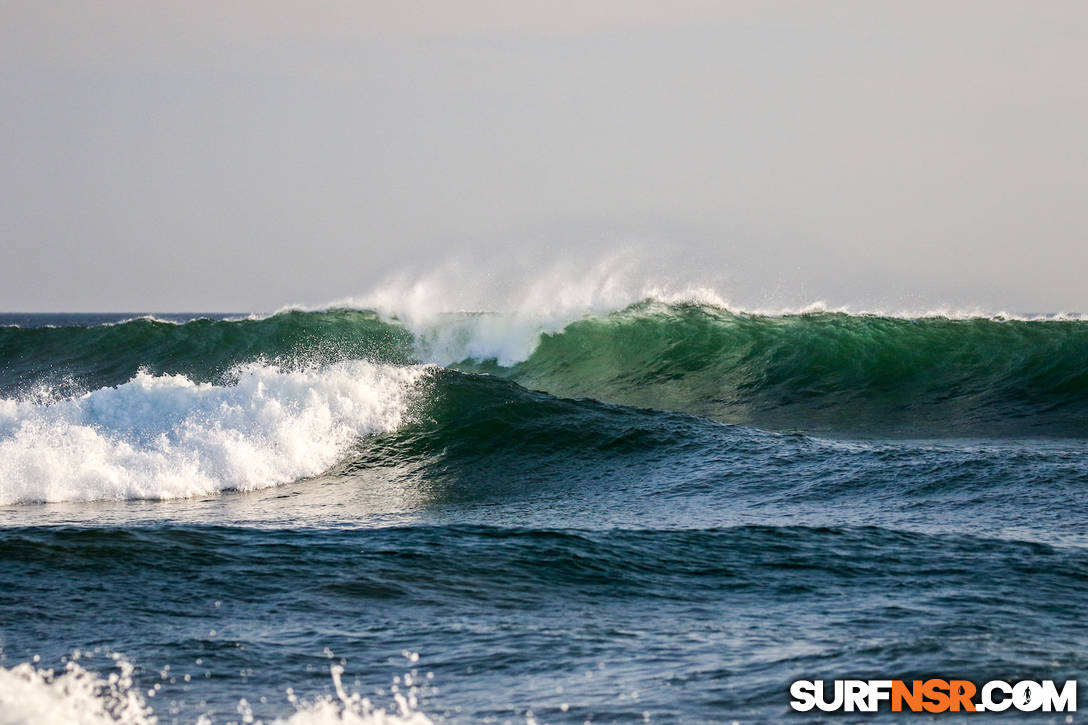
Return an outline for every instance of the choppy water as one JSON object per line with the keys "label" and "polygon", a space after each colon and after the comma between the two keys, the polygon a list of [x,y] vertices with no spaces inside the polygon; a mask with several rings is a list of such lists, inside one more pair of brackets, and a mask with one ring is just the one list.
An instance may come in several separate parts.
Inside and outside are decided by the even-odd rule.
{"label": "choppy water", "polygon": [[0,336],[0,722],[84,719],[336,722],[406,720],[582,722],[771,722],[790,717],[788,686],[794,679],[955,676],[975,680],[1080,678],[1088,663],[1083,610],[1088,590],[1088,322],[1077,319],[910,318],[832,313],[753,315],[707,305],[645,301],[608,314],[545,324],[520,316],[453,313],[417,323],[362,310],[288,311],[268,317],[7,316]]}

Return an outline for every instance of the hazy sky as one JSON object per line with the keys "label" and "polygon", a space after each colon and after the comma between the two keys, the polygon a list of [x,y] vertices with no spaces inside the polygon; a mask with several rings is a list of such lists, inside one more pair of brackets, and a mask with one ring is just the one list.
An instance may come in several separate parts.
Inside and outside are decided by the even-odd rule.
{"label": "hazy sky", "polygon": [[795,304],[820,299],[836,304],[917,308],[944,304],[1016,311],[1088,310],[1088,2],[703,2],[419,0],[298,2],[247,0],[205,2],[0,0],[0,310],[262,310],[360,295],[391,274],[437,268],[450,258],[478,270],[517,257],[574,261],[640,245],[646,273],[713,281],[738,302]]}

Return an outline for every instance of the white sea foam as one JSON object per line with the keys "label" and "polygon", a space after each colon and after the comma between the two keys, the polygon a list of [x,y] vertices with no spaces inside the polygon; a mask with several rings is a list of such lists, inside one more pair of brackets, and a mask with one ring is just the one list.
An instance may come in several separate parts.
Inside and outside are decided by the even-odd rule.
{"label": "white sea foam", "polygon": [[[83,668],[75,661],[69,661],[62,672],[36,668],[32,663],[22,663],[7,669],[0,667],[0,725],[40,725],[44,723],[64,723],[68,725],[157,725],[159,719],[133,681],[133,666],[123,658],[115,655],[115,671],[103,678]],[[341,682],[342,667],[332,666],[331,672],[336,694],[309,701],[288,694],[288,701],[295,711],[272,722],[276,725],[428,725],[433,721],[417,710],[414,696],[396,695],[396,709],[385,710],[357,693],[347,693]],[[237,707],[242,722],[258,724],[247,701],[243,699]],[[195,725],[209,725],[211,720],[200,714]]]}
{"label": "white sea foam", "polygon": [[268,314],[256,313],[248,313],[230,314],[223,316],[218,313],[211,315],[204,313],[193,313],[189,315],[173,315],[176,319],[170,319],[158,314],[142,314],[125,317],[114,321],[98,323],[98,326],[105,327],[118,326],[140,321],[146,321],[169,325],[179,326],[198,321],[210,321],[227,322],[250,321],[263,319],[269,316]]}
{"label": "white sea foam", "polygon": [[418,702],[410,687],[407,694],[398,692],[393,695],[397,710],[391,712],[376,706],[368,699],[357,693],[348,693],[342,683],[343,667],[334,664],[330,669],[336,696],[331,695],[311,701],[300,700],[290,693],[289,701],[297,710],[287,718],[274,721],[286,725],[325,725],[335,723],[343,723],[351,725],[430,725],[432,720],[417,710]]}
{"label": "white sea foam", "polygon": [[406,415],[413,391],[428,369],[424,366],[396,367],[351,360],[315,369],[291,371],[255,363],[238,369],[233,385],[197,384],[183,376],[157,376],[141,373],[125,384],[59,400],[27,399],[0,399],[0,505],[33,502],[179,498],[212,493],[227,489],[252,490],[319,474],[333,465],[359,436],[396,429]]}
{"label": "white sea foam", "polygon": [[0,725],[29,725],[33,723],[70,723],[74,725],[104,725],[108,723],[121,723],[128,725],[155,724],[157,719],[133,685],[131,663],[116,657],[118,671],[103,679],[70,660],[62,673],[56,673],[50,669],[36,669],[32,663],[22,663],[7,669],[0,667]]}

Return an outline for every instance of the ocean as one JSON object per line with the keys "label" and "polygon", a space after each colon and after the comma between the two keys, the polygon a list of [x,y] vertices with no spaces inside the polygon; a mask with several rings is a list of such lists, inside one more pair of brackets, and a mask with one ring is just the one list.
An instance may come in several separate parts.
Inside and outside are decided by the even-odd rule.
{"label": "ocean", "polygon": [[270,315],[0,315],[0,723],[576,723],[1073,721],[1072,714],[795,713],[789,687],[797,679],[1072,680],[1088,674],[1088,320],[1074,316],[886,315],[829,311],[743,312],[707,302],[652,299],[564,319],[453,311],[416,319],[363,309],[286,310]]}

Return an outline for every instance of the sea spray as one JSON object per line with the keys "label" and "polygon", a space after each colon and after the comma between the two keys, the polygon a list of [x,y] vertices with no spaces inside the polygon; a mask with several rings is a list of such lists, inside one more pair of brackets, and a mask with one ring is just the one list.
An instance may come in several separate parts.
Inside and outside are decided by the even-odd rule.
{"label": "sea spray", "polygon": [[[159,688],[154,686],[145,695],[135,682],[133,665],[123,656],[115,653],[109,656],[113,666],[105,676],[79,665],[80,657],[77,653],[66,661],[62,671],[37,666],[32,662],[24,662],[8,668],[0,667],[0,725],[38,725],[42,723],[64,723],[68,725],[158,725],[162,720],[151,703]],[[348,692],[342,681],[344,666],[332,665],[329,670],[335,694],[309,699],[298,697],[290,687],[286,688],[286,699],[294,711],[289,715],[268,722],[255,718],[249,703],[244,697],[238,702],[237,711],[242,723],[277,725],[430,725],[433,721],[419,711],[414,687],[408,689],[408,694],[394,693],[392,707],[383,708],[357,692]],[[195,725],[211,725],[212,720],[202,713],[195,720]]]}

